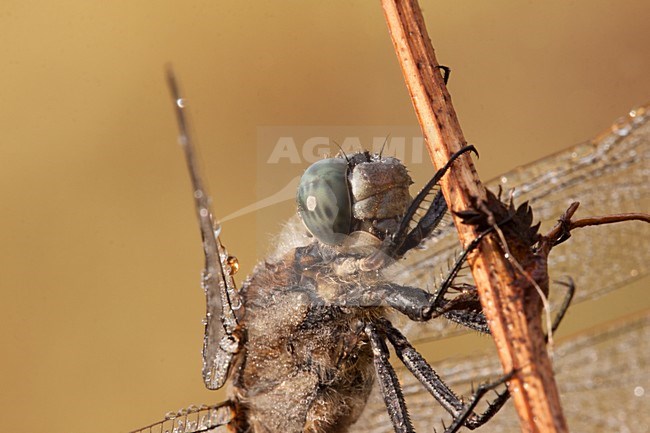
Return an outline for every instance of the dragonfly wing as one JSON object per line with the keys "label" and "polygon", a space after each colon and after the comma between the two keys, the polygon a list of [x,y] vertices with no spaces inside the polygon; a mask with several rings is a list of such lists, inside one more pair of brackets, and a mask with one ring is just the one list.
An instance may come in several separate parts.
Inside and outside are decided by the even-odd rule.
{"label": "dragonfly wing", "polygon": [[209,406],[192,406],[175,412],[171,412],[166,415],[164,420],[131,432],[129,433],[198,433],[202,432],[225,433],[230,432],[228,425],[235,420],[235,410],[233,404],[229,401],[215,405]]}
{"label": "dragonfly wing", "polygon": [[650,315],[647,311],[643,316],[633,318],[625,323],[616,323],[610,328],[581,337],[562,347],[557,354],[557,378],[563,398],[563,402],[572,431],[625,431],[646,432],[650,431],[650,413],[647,409],[650,402]]}
{"label": "dragonfly wing", "polygon": [[[650,413],[647,409],[650,398],[650,310],[641,315],[592,330],[558,344],[554,357],[554,367],[564,409],[571,431],[595,431],[650,432]],[[466,396],[471,394],[471,387],[499,377],[502,371],[496,355],[483,353],[466,358],[441,361],[433,366],[450,387]],[[421,432],[442,430],[442,420],[449,426],[451,418],[422,387],[412,375],[403,368],[397,368],[411,418],[416,430]],[[375,389],[360,420],[350,430],[355,433],[372,432],[393,432],[383,401]],[[511,403],[508,404],[487,423],[486,431],[519,431],[519,421]]]}
{"label": "dragonfly wing", "polygon": [[206,311],[203,356],[203,377],[206,387],[210,389],[218,389],[225,383],[234,353],[239,349],[240,342],[236,335],[238,324],[235,312],[241,305],[232,274],[234,272],[229,261],[229,257],[219,238],[220,226],[214,222],[207,193],[202,181],[195,158],[195,152],[187,124],[187,119],[184,111],[185,103],[180,94],[177,83],[172,72],[168,70],[168,81],[174,103],[179,129],[179,142],[183,149],[192,184],[196,210],[201,232],[205,261],[202,284],[206,297]]}
{"label": "dragonfly wing", "polygon": [[[650,212],[650,107],[634,110],[626,117],[615,123],[609,131],[591,142],[576,146],[569,150],[507,174],[501,178],[502,184],[511,189],[510,182],[515,182],[515,197],[517,202],[530,201],[537,219],[542,220],[542,228],[550,228],[571,202],[580,201],[580,206],[576,218],[619,213]],[[572,274],[577,286],[575,302],[591,299],[647,275],[650,270],[650,250],[642,245],[650,239],[650,224],[639,222],[627,222],[575,231],[571,239],[553,250],[548,261],[552,279]]]}
{"label": "dragonfly wing", "polygon": [[[646,212],[650,209],[650,107],[635,109],[626,117],[615,123],[609,131],[596,139],[550,156],[512,171],[488,183],[488,187],[495,192],[501,186],[506,193],[511,190],[517,205],[529,200],[536,220],[542,223],[541,234],[551,228],[572,202],[579,201],[581,205],[575,218],[598,216],[617,213]],[[650,271],[650,249],[643,245],[650,237],[650,225],[639,222],[626,222],[605,226],[588,228],[575,231],[570,239],[553,250],[549,258],[549,268],[551,281],[573,277],[577,287],[575,302],[591,299],[648,275]],[[440,227],[439,232],[425,243],[420,251],[416,250],[400,264],[396,273],[401,283],[434,290],[436,273],[444,272],[460,251],[456,232],[450,221]],[[463,328],[441,321],[432,321],[426,324],[407,324],[403,331],[412,339],[435,339],[462,332]],[[556,291],[560,298],[564,291]]]}

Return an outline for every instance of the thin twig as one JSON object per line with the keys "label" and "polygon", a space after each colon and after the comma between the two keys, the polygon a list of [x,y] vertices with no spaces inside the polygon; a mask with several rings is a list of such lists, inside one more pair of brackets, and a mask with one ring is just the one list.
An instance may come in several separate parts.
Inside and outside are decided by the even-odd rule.
{"label": "thin twig", "polygon": [[[544,337],[539,318],[539,310],[525,292],[526,279],[514,273],[503,253],[498,238],[489,235],[480,245],[470,259],[472,273],[478,288],[484,312],[487,318],[505,372],[518,371],[509,384],[520,417],[523,431],[531,432],[566,432],[567,428],[546,350]],[[396,53],[431,157],[436,167],[441,167],[465,142],[461,129],[439,69],[417,0],[382,0],[382,5]],[[463,156],[441,183],[442,189],[452,214],[470,209],[478,203],[486,202],[486,192],[477,175],[469,156]],[[548,277],[545,258],[533,267],[524,266],[527,275],[548,288]],[[478,235],[475,227],[464,224],[454,215],[461,242],[466,245]]]}
{"label": "thin twig", "polygon": [[650,214],[644,213],[625,213],[583,218],[576,220],[571,219],[579,204],[577,202],[572,204],[562,216],[558,222],[545,237],[558,243],[568,239],[571,231],[577,228],[582,228],[591,226],[606,225],[615,223],[637,221],[650,223]]}

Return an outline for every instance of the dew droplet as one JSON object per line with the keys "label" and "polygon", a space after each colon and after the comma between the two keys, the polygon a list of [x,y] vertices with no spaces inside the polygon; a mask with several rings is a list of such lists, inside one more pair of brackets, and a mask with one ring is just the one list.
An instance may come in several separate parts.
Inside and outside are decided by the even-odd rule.
{"label": "dew droplet", "polygon": [[186,106],[186,100],[183,98],[178,98],[176,101],[177,106],[180,108],[185,108]]}
{"label": "dew droplet", "polygon": [[644,396],[645,392],[645,389],[641,386],[636,386],[634,389],[634,393],[635,397],[640,397]]}
{"label": "dew droplet", "polygon": [[233,275],[237,273],[239,269],[239,265],[238,260],[235,256],[228,256],[226,260],[226,262],[228,265],[230,269],[230,274]]}
{"label": "dew droplet", "polygon": [[629,114],[630,118],[632,118],[632,122],[635,124],[639,124],[643,122],[644,121],[647,114],[647,111],[645,107],[640,107],[631,111]]}
{"label": "dew droplet", "polygon": [[639,117],[643,117],[646,113],[646,107],[637,107],[629,112],[629,116],[632,118]]}
{"label": "dew droplet", "polygon": [[620,123],[619,124],[615,124],[612,128],[614,133],[622,137],[624,137],[628,135],[631,131],[631,126],[628,124],[624,123]]}
{"label": "dew droplet", "polygon": [[508,182],[508,178],[506,176],[502,176],[500,179],[501,183],[505,184],[506,183]]}

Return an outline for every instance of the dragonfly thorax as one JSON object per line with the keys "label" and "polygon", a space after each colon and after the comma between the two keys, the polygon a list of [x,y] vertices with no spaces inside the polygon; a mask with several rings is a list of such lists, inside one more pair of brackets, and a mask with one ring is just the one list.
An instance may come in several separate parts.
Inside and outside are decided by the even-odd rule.
{"label": "dragonfly thorax", "polygon": [[298,189],[297,196],[298,211],[309,232],[321,242],[333,246],[344,245],[353,233],[364,231],[380,241],[394,233],[411,200],[409,189],[412,181],[405,167],[398,159],[362,152],[346,158],[340,157],[323,159],[311,165],[302,176]]}

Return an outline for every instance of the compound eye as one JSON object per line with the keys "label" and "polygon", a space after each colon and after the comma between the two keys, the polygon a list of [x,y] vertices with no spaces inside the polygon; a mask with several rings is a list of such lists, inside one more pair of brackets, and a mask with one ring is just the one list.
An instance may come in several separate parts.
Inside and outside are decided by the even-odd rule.
{"label": "compound eye", "polygon": [[347,179],[347,164],[345,160],[338,158],[330,158],[321,160],[311,165],[304,173],[300,181],[297,193],[298,210],[303,222],[312,235],[322,242],[329,245],[336,245],[341,244],[350,232],[352,211],[350,194]]}

